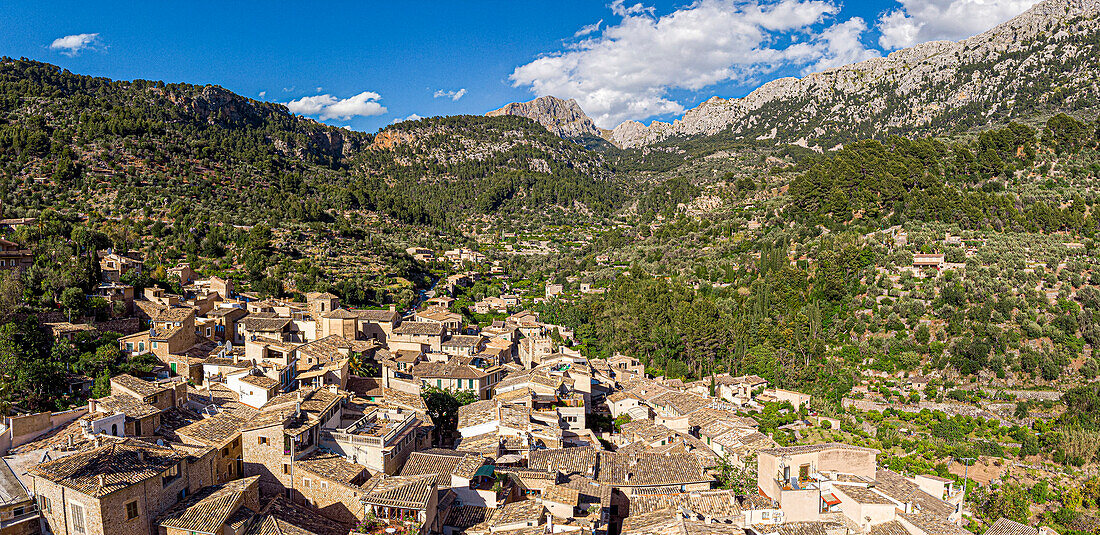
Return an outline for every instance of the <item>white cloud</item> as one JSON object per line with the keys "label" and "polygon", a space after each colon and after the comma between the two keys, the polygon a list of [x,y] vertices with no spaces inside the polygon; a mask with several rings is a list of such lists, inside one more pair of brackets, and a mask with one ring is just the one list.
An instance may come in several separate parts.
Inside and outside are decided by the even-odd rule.
{"label": "white cloud", "polygon": [[598,32],[603,22],[603,19],[601,19],[593,24],[585,25],[574,34],[574,38],[585,36],[594,33]]}
{"label": "white cloud", "polygon": [[820,57],[817,61],[801,70],[803,75],[823,70],[866,60],[880,55],[878,51],[865,48],[860,40],[862,35],[867,29],[867,25],[862,18],[856,17],[842,23],[837,24],[823,31],[811,46],[817,49],[812,55]]}
{"label": "white cloud", "polygon": [[466,88],[462,88],[456,91],[452,90],[445,90],[441,89],[434,92],[433,98],[449,98],[453,101],[456,101],[462,98],[467,92]]}
{"label": "white cloud", "polygon": [[652,7],[647,7],[640,3],[638,3],[628,6],[624,6],[624,0],[614,0],[609,6],[613,14],[622,17],[626,17],[635,15],[648,14],[652,16],[656,9]]}
{"label": "white cloud", "polygon": [[303,97],[286,104],[287,108],[294,113],[305,115],[316,115],[323,119],[336,119],[345,120],[358,116],[375,116],[385,114],[388,110],[378,102],[382,97],[378,93],[366,91],[345,99],[339,99],[333,95],[327,94]]}
{"label": "white cloud", "polygon": [[878,44],[886,49],[902,48],[933,40],[959,40],[978,34],[1012,18],[1036,4],[1039,0],[899,0],[901,7],[884,14],[878,20],[877,27],[881,34]]}
{"label": "white cloud", "polygon": [[49,46],[49,49],[59,51],[61,54],[72,57],[87,49],[93,49],[99,42],[99,33],[84,33],[80,34],[69,35],[55,39]]}
{"label": "white cloud", "polygon": [[[653,8],[640,4],[628,6],[617,0],[609,8],[623,19],[617,24],[607,25],[601,33],[517,67],[509,77],[515,87],[527,87],[537,95],[552,95],[562,98],[574,98],[596,123],[609,129],[624,120],[683,113],[684,107],[669,95],[673,89],[696,91],[721,82],[750,82],[760,75],[793,65],[814,70],[850,60],[863,59],[877,54],[861,45],[860,38],[867,25],[861,18],[833,24],[826,21],[840,11],[832,0],[701,0],[657,18]],[[780,36],[803,33],[801,39],[779,41]]]}
{"label": "white cloud", "polygon": [[259,98],[262,99],[266,97],[266,91],[260,91],[258,94]]}
{"label": "white cloud", "polygon": [[407,121],[414,121],[419,120],[424,118],[414,113],[404,118],[398,118],[393,120],[391,124],[395,124]]}

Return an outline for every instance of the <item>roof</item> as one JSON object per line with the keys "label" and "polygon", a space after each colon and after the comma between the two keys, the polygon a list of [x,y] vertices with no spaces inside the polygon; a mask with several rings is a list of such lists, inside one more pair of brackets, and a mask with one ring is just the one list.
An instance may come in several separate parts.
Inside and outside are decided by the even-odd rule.
{"label": "roof", "polygon": [[162,527],[192,532],[211,533],[221,533],[223,527],[232,515],[242,508],[246,493],[250,490],[258,492],[255,488],[260,476],[258,475],[225,483],[221,485],[204,487],[186,500],[175,505],[157,520],[157,524]]}
{"label": "roof", "polygon": [[383,387],[383,395],[385,402],[419,411],[427,411],[427,406],[423,398],[419,395],[413,394],[395,389]]}
{"label": "roof", "polygon": [[684,522],[679,514],[672,514],[667,509],[635,514],[631,514],[622,521],[622,533],[628,533],[632,535],[679,535],[685,533],[683,529]]}
{"label": "roof", "polygon": [[419,335],[442,336],[445,331],[445,327],[441,323],[425,322],[407,321],[393,329],[394,335]]}
{"label": "roof", "polygon": [[339,308],[323,314],[321,318],[330,319],[357,319],[360,317],[356,313],[347,309]]}
{"label": "roof", "polygon": [[452,507],[450,512],[444,521],[443,525],[457,528],[463,530],[491,519],[497,509],[468,505],[457,505]]}
{"label": "roof", "polygon": [[538,470],[552,470],[565,473],[593,473],[598,461],[597,450],[589,447],[575,448],[549,449],[532,451],[530,454],[529,467]]}
{"label": "roof", "polygon": [[619,486],[660,486],[679,485],[687,483],[712,481],[711,477],[706,474],[697,457],[693,454],[654,454],[622,455],[610,452],[599,452],[599,462],[598,481]]}
{"label": "roof", "polygon": [[383,389],[379,378],[367,377],[350,376],[347,380],[346,386],[347,390],[359,396],[370,397],[379,397],[383,395]]}
{"label": "roof", "polygon": [[1002,517],[997,520],[985,531],[985,535],[1036,535],[1037,529],[1009,519]]}
{"label": "roof", "polygon": [[498,401],[495,399],[479,401],[458,407],[458,422],[457,427],[460,429],[474,426],[494,421],[499,419],[497,408]]}
{"label": "roof", "polygon": [[543,506],[535,500],[522,500],[509,503],[498,509],[493,518],[493,522],[494,526],[500,526],[517,523],[533,521],[537,522],[543,518]]}
{"label": "roof", "polygon": [[259,317],[255,314],[244,318],[242,321],[244,326],[247,331],[267,332],[277,331],[281,331],[287,327],[292,322],[291,318],[283,318],[273,317],[275,318]]}
{"label": "roof", "polygon": [[701,516],[713,519],[742,519],[742,510],[735,492],[731,490],[714,490],[685,493],[667,494],[635,495],[630,497],[630,515],[672,509],[689,510]]}
{"label": "roof", "polygon": [[102,398],[94,399],[96,406],[97,412],[108,414],[112,414],[118,412],[125,414],[128,418],[139,420],[159,413],[162,410],[155,406],[125,394],[117,394]]}
{"label": "roof", "polygon": [[475,452],[488,456],[495,457],[499,454],[500,436],[494,431],[482,434],[466,437],[461,437],[456,440],[455,447],[467,451]]}
{"label": "roof", "polygon": [[940,517],[936,515],[927,513],[905,513],[898,510],[897,516],[916,527],[927,535],[968,535],[970,532],[946,520],[946,517]]}
{"label": "roof", "polygon": [[443,343],[443,347],[465,348],[476,347],[481,344],[484,339],[481,335],[455,335]]}
{"label": "roof", "polygon": [[216,415],[201,420],[176,430],[177,435],[187,439],[192,439],[211,446],[219,447],[240,434],[240,430],[246,420],[240,416],[227,412],[220,412]]}
{"label": "roof", "polygon": [[97,498],[107,495],[161,475],[172,466],[180,463],[185,457],[172,448],[153,445],[133,439],[126,439],[121,441],[115,441],[62,458],[41,463],[29,469],[30,474]]}
{"label": "roof", "polygon": [[800,522],[790,522],[760,529],[753,529],[759,533],[768,533],[774,531],[781,535],[826,535],[826,526],[834,524],[824,522],[814,521],[802,521]]}
{"label": "roof", "polygon": [[294,504],[282,496],[277,496],[267,507],[263,513],[256,518],[246,535],[346,535],[351,531],[352,527],[340,523],[318,514],[305,507]]}
{"label": "roof", "polygon": [[[890,521],[871,526],[869,534],[872,535],[911,535],[907,529],[897,520]],[[1036,535],[1033,533],[1029,533],[1027,534],[1018,534],[1021,535]]]}
{"label": "roof", "polygon": [[151,316],[151,320],[159,322],[182,322],[195,315],[195,309],[188,307],[172,307],[171,308],[161,309]]}
{"label": "roof", "polygon": [[[302,389],[292,392],[280,394],[269,400],[245,426],[242,430],[249,430],[267,427],[272,425],[285,424],[288,429],[301,429],[318,423],[322,414],[343,398],[323,388]],[[288,424],[289,419],[295,414],[298,406],[300,406],[303,418],[297,424]]]}
{"label": "roof", "polygon": [[306,471],[334,482],[349,486],[356,486],[363,480],[367,470],[364,466],[350,462],[339,455],[325,452],[315,452],[307,457],[294,462],[296,468],[300,468]]}
{"label": "roof", "polygon": [[414,377],[431,378],[478,379],[485,377],[486,373],[478,368],[465,364],[457,359],[450,359],[444,362],[432,361],[419,363],[413,366],[410,372]]}
{"label": "roof", "polygon": [[363,486],[364,492],[363,501],[370,504],[411,509],[425,509],[430,498],[436,491],[436,476],[431,474],[412,476],[388,476],[384,474],[378,474],[366,482]]}
{"label": "roof", "polygon": [[855,502],[860,504],[877,505],[895,505],[895,502],[870,488],[858,485],[834,485],[833,489],[842,493],[850,498]]}
{"label": "roof", "polygon": [[924,491],[915,483],[898,473],[885,469],[879,469],[876,473],[876,490],[889,497],[901,503],[911,502],[919,512],[945,517],[951,515],[954,511],[955,507],[949,503]]}
{"label": "roof", "polygon": [[556,485],[551,485],[546,487],[542,494],[542,500],[577,507],[580,503],[580,493],[577,489]]}
{"label": "roof", "polygon": [[766,453],[778,457],[786,455],[792,455],[817,452],[833,449],[838,449],[867,452],[876,454],[880,453],[879,450],[840,443],[832,442],[828,443],[762,449],[759,453]]}
{"label": "roof", "polygon": [[360,321],[373,322],[383,322],[394,323],[400,319],[400,314],[395,310],[383,309],[385,310],[360,309],[362,310],[354,310]]}
{"label": "roof", "polygon": [[440,487],[450,488],[452,474],[471,479],[475,474],[486,462],[484,457],[479,453],[437,449],[432,449],[411,454],[399,473],[402,476],[411,476],[434,475],[434,481]]}
{"label": "roof", "polygon": [[148,397],[167,389],[168,387],[160,386],[148,381],[143,380],[128,374],[122,374],[111,378],[111,382],[114,383],[143,397]]}
{"label": "roof", "polygon": [[279,385],[279,382],[266,376],[258,375],[247,375],[239,380],[241,381],[260,388],[267,389],[273,388]]}
{"label": "roof", "polygon": [[29,494],[6,461],[0,457],[0,506],[20,503],[31,499]]}

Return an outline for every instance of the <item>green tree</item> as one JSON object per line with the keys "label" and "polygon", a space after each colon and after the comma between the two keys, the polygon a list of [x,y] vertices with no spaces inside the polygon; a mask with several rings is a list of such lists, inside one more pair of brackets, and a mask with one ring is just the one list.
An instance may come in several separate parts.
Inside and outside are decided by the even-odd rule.
{"label": "green tree", "polygon": [[432,418],[435,424],[435,437],[437,445],[441,445],[445,442],[449,442],[457,430],[458,412],[459,407],[473,403],[478,400],[477,395],[469,391],[454,391],[431,387],[424,388],[421,394],[428,409],[428,413]]}
{"label": "green tree", "polygon": [[84,311],[87,306],[87,297],[84,291],[80,288],[75,287],[65,288],[61,295],[60,304],[69,316],[70,322],[74,315],[79,315]]}

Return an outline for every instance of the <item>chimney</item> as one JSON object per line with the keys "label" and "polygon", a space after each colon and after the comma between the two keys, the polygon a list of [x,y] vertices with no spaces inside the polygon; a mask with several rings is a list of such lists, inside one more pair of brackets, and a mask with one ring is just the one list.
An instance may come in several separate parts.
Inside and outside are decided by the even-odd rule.
{"label": "chimney", "polygon": [[98,476],[98,483],[100,487],[104,487],[105,485],[105,474],[100,473]]}
{"label": "chimney", "polygon": [[137,458],[139,462],[144,462],[145,458],[144,457],[144,450],[138,448],[137,453]]}

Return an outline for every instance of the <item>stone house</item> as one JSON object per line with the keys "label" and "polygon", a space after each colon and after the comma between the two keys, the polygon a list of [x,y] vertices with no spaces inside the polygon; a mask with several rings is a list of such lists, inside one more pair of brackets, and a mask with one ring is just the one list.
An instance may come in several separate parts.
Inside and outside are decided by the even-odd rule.
{"label": "stone house", "polygon": [[788,521],[816,521],[823,510],[827,510],[832,504],[822,501],[829,497],[824,494],[824,484],[814,475],[826,472],[844,473],[870,481],[875,480],[877,450],[838,443],[821,444],[762,449],[757,454],[757,484],[762,494],[779,503]]}
{"label": "stone house", "polygon": [[305,458],[294,462],[294,484],[292,492],[292,499],[297,502],[303,502],[324,516],[340,522],[353,524],[364,519],[364,508],[361,500],[364,493],[362,486],[370,477],[370,472],[362,465],[349,462],[339,455],[328,453],[316,452]]}
{"label": "stone house", "polygon": [[220,484],[243,476],[242,444],[240,428],[244,425],[246,420],[238,415],[228,412],[221,412],[213,416],[205,418],[176,430],[176,435],[182,440],[189,444],[196,444],[208,446],[215,450],[214,476],[210,482]]}
{"label": "stone house", "polygon": [[250,477],[203,488],[171,508],[156,520],[160,535],[240,534],[260,508],[258,476]]}
{"label": "stone house", "polygon": [[243,332],[238,332],[238,324],[248,315],[247,311],[242,308],[234,307],[220,307],[207,312],[206,317],[212,321],[213,331],[211,336],[207,335],[207,337],[218,342],[230,342],[235,345],[239,345],[244,343],[244,339]]}
{"label": "stone house", "polygon": [[143,272],[143,263],[139,260],[115,253],[111,252],[99,257],[100,275],[102,281],[109,282],[120,282],[122,276],[130,272],[139,275]]}
{"label": "stone house", "polygon": [[378,474],[369,479],[363,486],[365,492],[363,502],[373,515],[391,525],[403,525],[409,527],[420,526],[411,533],[423,534],[441,531],[442,519],[438,519],[437,508],[439,499],[434,475],[411,476],[389,476],[385,474]]}
{"label": "stone house", "polygon": [[388,338],[393,332],[396,327],[401,324],[401,315],[396,311],[396,307],[391,305],[387,310],[356,310],[359,322],[359,328],[360,332],[358,338],[366,340],[377,340],[379,343],[386,344]]}
{"label": "stone house", "polygon": [[36,535],[40,533],[40,517],[35,499],[22,484],[6,461],[0,457],[0,535]]}
{"label": "stone house", "polygon": [[322,315],[326,313],[340,308],[340,302],[338,296],[328,292],[310,292],[305,295],[308,308],[310,312],[316,315]]}
{"label": "stone house", "polygon": [[307,456],[316,449],[321,439],[322,428],[336,428],[340,426],[341,408],[345,397],[325,389],[315,389],[281,394],[267,403],[241,430],[245,476],[259,475],[261,491],[266,494],[284,494],[293,484],[293,462]]}
{"label": "stone house", "polygon": [[48,460],[29,469],[30,490],[36,497],[47,531],[59,535],[148,535],[154,531],[156,517],[211,482],[213,473],[212,449],[161,446],[128,438],[119,440],[109,438],[107,443],[55,460]]}
{"label": "stone house", "polygon": [[413,322],[404,322],[395,328],[387,340],[387,345],[391,351],[402,350],[410,350],[428,352],[441,352],[443,340],[447,328],[441,323],[411,321]]}
{"label": "stone house", "polygon": [[455,334],[461,331],[463,323],[463,316],[459,314],[438,306],[432,306],[425,310],[414,313],[413,320],[416,322],[424,322],[441,324],[445,327],[447,333]]}
{"label": "stone house", "polygon": [[396,474],[411,453],[427,447],[430,442],[430,432],[433,427],[424,414],[417,411],[398,408],[375,407],[368,410],[352,424],[347,426],[337,425],[323,428],[321,436],[322,445],[328,450],[340,454],[349,461],[363,466],[376,473]]}

